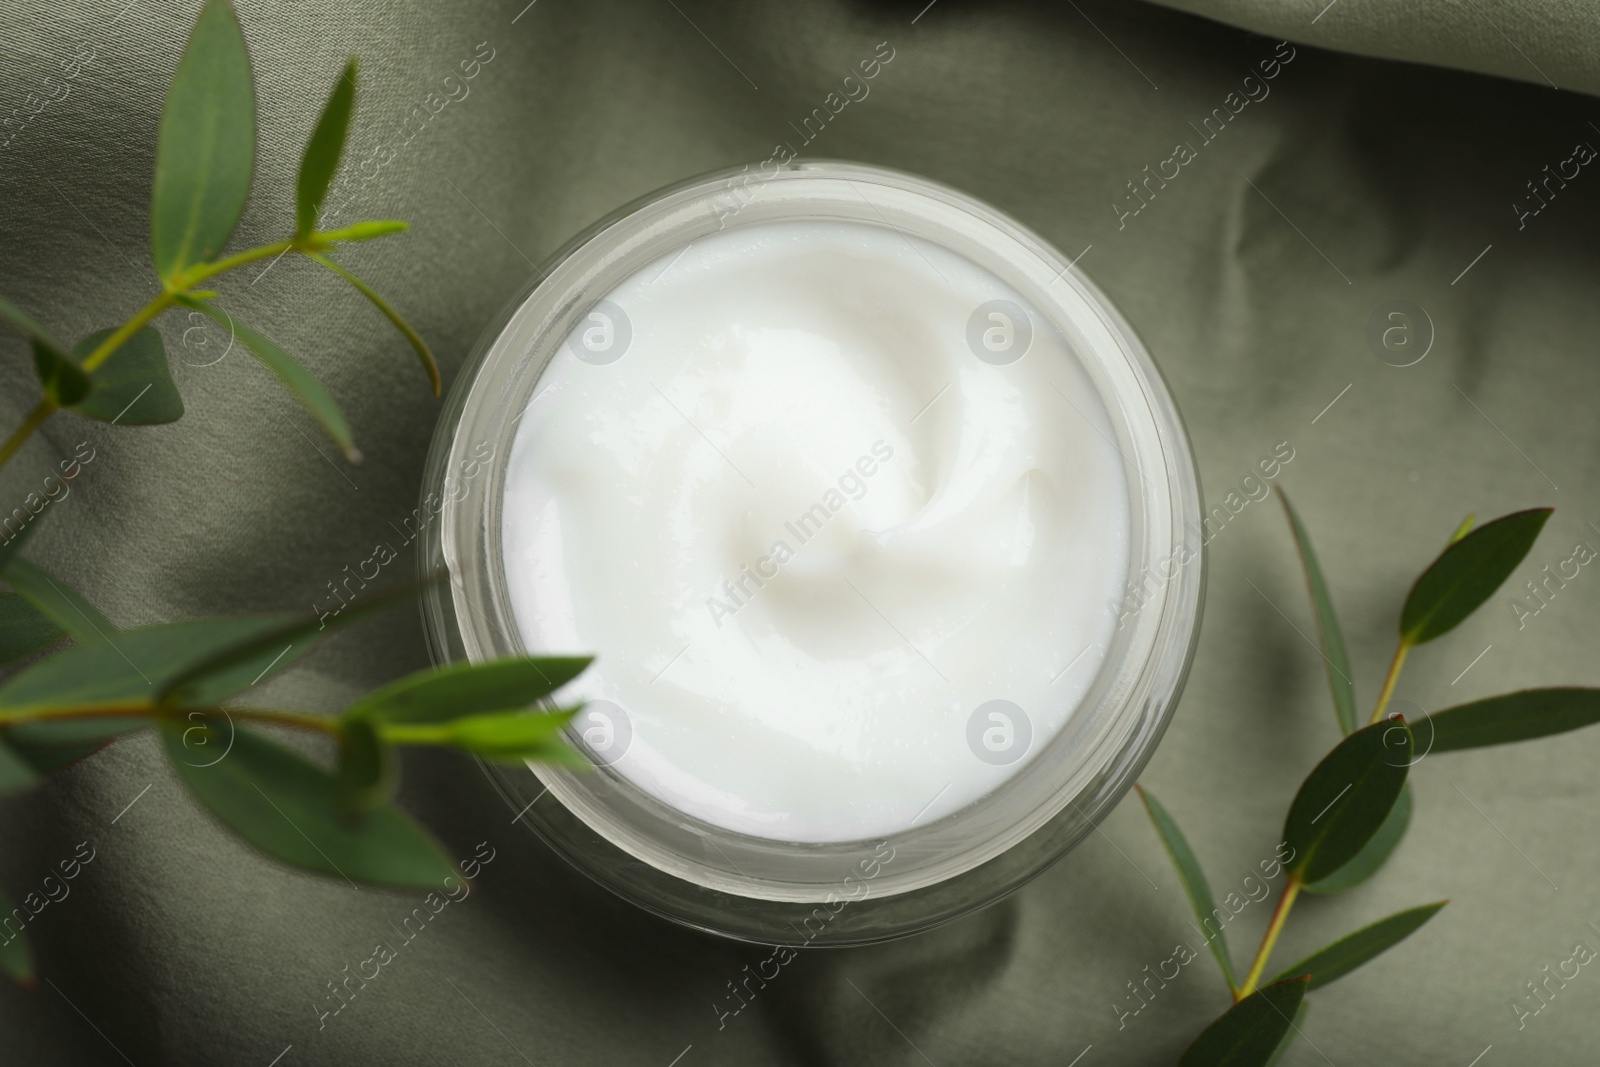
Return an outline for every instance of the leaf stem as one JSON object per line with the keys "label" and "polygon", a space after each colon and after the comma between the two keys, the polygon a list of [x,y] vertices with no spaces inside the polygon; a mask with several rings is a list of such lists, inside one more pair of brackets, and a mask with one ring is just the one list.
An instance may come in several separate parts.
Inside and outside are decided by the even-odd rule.
{"label": "leaf stem", "polygon": [[1402,637],[1398,643],[1374,710],[1370,723],[1374,724],[1380,721],[1396,686],[1402,668],[1412,644],[1409,639]]}
{"label": "leaf stem", "polygon": [[1263,938],[1244,981],[1233,996],[1236,1003],[1255,991],[1257,982],[1261,978],[1282,928],[1303,884],[1302,877],[1298,872],[1289,876]]}
{"label": "leaf stem", "polygon": [[162,709],[143,701],[121,701],[63,707],[47,707],[23,708],[0,712],[0,726],[20,725],[24,723],[91,718],[147,717],[154,720],[180,713],[200,712],[207,714],[222,714],[245,721],[332,733],[339,730],[338,719],[328,716],[269,709],[229,707],[209,707]]}
{"label": "leaf stem", "polygon": [[4,466],[41,425],[42,426],[57,408],[48,398],[42,398],[22,423],[0,447],[0,467]]}

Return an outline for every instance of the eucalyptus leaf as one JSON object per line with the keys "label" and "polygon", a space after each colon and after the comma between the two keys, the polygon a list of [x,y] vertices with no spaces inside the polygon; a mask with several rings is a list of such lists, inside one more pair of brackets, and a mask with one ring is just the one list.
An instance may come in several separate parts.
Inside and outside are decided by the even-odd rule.
{"label": "eucalyptus leaf", "polygon": [[43,650],[66,636],[65,630],[17,593],[0,594],[0,666],[10,664]]}
{"label": "eucalyptus leaf", "polygon": [[304,152],[297,182],[297,204],[296,211],[297,235],[302,238],[310,236],[315,228],[321,208],[338,166],[346,140],[354,104],[358,71],[357,60],[352,56],[337,80]]}
{"label": "eucalyptus leaf", "polygon": [[325,431],[351,463],[360,463],[361,454],[354,444],[349,426],[343,414],[323,385],[271,339],[247,326],[210,304],[196,300],[183,300],[184,304],[208,315],[231,330],[259,361],[275,374],[290,392],[323,427]]}
{"label": "eucalyptus leaf", "polygon": [[368,716],[383,723],[396,724],[440,723],[471,715],[525,708],[559,689],[578,675],[592,662],[592,657],[534,657],[522,656],[477,663],[460,663],[411,674],[368,695],[345,712],[350,716]]}
{"label": "eucalyptus leaf", "polygon": [[1413,810],[1413,795],[1408,781],[1379,828],[1355,857],[1331,874],[1318,881],[1304,885],[1305,891],[1320,894],[1331,894],[1345,891],[1363,883],[1379,870],[1397,847],[1407,831]]}
{"label": "eucalyptus leaf", "polygon": [[63,581],[19,556],[14,556],[0,566],[0,574],[16,593],[20,594],[42,613],[84,644],[108,640],[117,630],[96,608]]}
{"label": "eucalyptus leaf", "polygon": [[1277,1047],[1267,1061],[1264,1067],[1275,1067],[1293,1043],[1295,1038],[1302,1032],[1305,1019],[1308,1013],[1310,1001],[1303,998],[1294,1014],[1290,1029],[1284,1034]]}
{"label": "eucalyptus leaf", "polygon": [[1527,554],[1554,509],[1538,508],[1509,514],[1485,524],[1451,542],[1413,585],[1401,613],[1400,630],[1402,640],[1412,645],[1432,640],[1456,627],[1489,598],[1511,574]]}
{"label": "eucalyptus leaf", "polygon": [[1343,739],[1313,770],[1302,785],[1290,807],[1282,837],[1294,853],[1286,868],[1306,882],[1319,882],[1353,860],[1384,823],[1404,785],[1412,754],[1412,733],[1402,720],[1385,720],[1359,730]]}
{"label": "eucalyptus leaf", "polygon": [[1431,752],[1453,751],[1522,741],[1562,733],[1600,722],[1600,688],[1563,687],[1525,690],[1489,698],[1437,712],[1420,721],[1413,729],[1423,739],[1432,738]]}
{"label": "eucalyptus leaf", "polygon": [[1279,495],[1297,545],[1316,617],[1321,651],[1325,662],[1337,719],[1342,730],[1347,736],[1359,726],[1352,672],[1346,646],[1327,585],[1308,533],[1285,492],[1280,487]]}
{"label": "eucalyptus leaf", "polygon": [[19,529],[12,531],[0,525],[0,532],[7,534],[6,540],[0,542],[0,578],[4,577],[11,562],[18,554],[32,534],[37,524],[37,514],[25,520]]}
{"label": "eucalyptus leaf", "polygon": [[168,90],[158,135],[151,215],[152,245],[156,269],[162,280],[172,286],[187,267],[216,259],[228,241],[245,206],[253,176],[255,153],[255,100],[250,60],[238,21],[228,0],[206,0]]}
{"label": "eucalyptus leaf", "polygon": [[1308,991],[1319,988],[1356,969],[1406,938],[1435,915],[1449,901],[1441,901],[1400,912],[1358,930],[1332,943],[1284,971],[1277,980],[1290,976],[1310,975]]}
{"label": "eucalyptus leaf", "polygon": [[29,337],[35,345],[42,346],[59,355],[64,354],[65,349],[52,338],[50,334],[29,315],[10,301],[0,298],[0,319],[4,319],[20,332]]}
{"label": "eucalyptus leaf", "polygon": [[158,686],[159,701],[192,705],[204,703],[203,697],[227,690],[223,697],[239,690],[230,688],[264,662],[277,661],[273,670],[280,670],[309,648],[327,632],[413,599],[419,589],[429,584],[410,582],[369,594],[361,603],[341,608],[338,614],[274,616],[272,626],[239,635],[236,640],[208,647],[188,665],[166,677]]}
{"label": "eucalyptus leaf", "polygon": [[395,781],[394,751],[380,736],[376,726],[369,720],[361,718],[347,718],[340,721],[338,759],[334,778],[347,806],[354,811],[368,811],[388,801],[392,797]]}
{"label": "eucalyptus leaf", "polygon": [[70,407],[88,396],[92,388],[92,382],[88,374],[69,357],[35,340],[33,344],[36,371],[45,397],[54,407]]}
{"label": "eucalyptus leaf", "polygon": [[1180,1059],[1178,1067],[1263,1067],[1272,1062],[1303,1002],[1309,979],[1303,976],[1263,987],[1237,1003],[1202,1032]]}
{"label": "eucalyptus leaf", "polygon": [[[14,933],[0,924],[0,968],[15,981],[25,986],[33,986],[36,980],[33,956],[26,935],[19,931]],[[0,915],[10,916],[14,906],[4,892],[0,890]]]}
{"label": "eucalyptus leaf", "polygon": [[423,339],[381,296],[345,268],[324,254],[308,251],[307,257],[343,278],[369,300],[404,336],[417,354],[429,378],[434,395],[440,395],[441,381],[436,361]]}
{"label": "eucalyptus leaf", "polygon": [[317,237],[326,242],[367,240],[405,231],[409,228],[407,222],[396,220],[368,220],[335,230],[320,232]]}
{"label": "eucalyptus leaf", "polygon": [[538,713],[515,711],[498,714],[472,715],[453,720],[448,727],[449,744],[488,758],[504,760],[521,760],[544,756],[559,744],[558,735],[576,713],[575,709],[560,712]]}
{"label": "eucalyptus leaf", "polygon": [[[87,398],[70,406],[75,413],[98,420],[126,425],[156,425],[174,422],[184,414],[183,402],[171,378],[166,352],[159,331],[147,326],[132,335],[92,375],[94,389]],[[115,331],[108,329],[89,334],[75,346],[73,356],[81,362]]]}
{"label": "eucalyptus leaf", "polygon": [[1201,929],[1230,989],[1237,989],[1238,985],[1222,926],[1211,927],[1216,923],[1215,903],[1209,884],[1199,863],[1182,832],[1166,810],[1152,794],[1136,784],[1136,788],[1179,876]]}
{"label": "eucalyptus leaf", "polygon": [[39,780],[39,773],[22,755],[5,740],[0,740],[0,795],[18,791],[27,788]]}
{"label": "eucalyptus leaf", "polygon": [[363,883],[393,887],[436,888],[457,871],[433,838],[393,806],[385,803],[358,814],[349,812],[346,795],[333,776],[287,748],[244,729],[234,729],[216,718],[169,719],[161,731],[172,765],[194,794],[221,822],[258,849],[290,865]]}
{"label": "eucalyptus leaf", "polygon": [[[103,641],[80,644],[33,665],[0,686],[0,708],[67,708],[114,704],[154,707],[168,690],[173,679],[184,676],[198,664],[223,651],[279,630],[288,616],[261,616],[191,620],[117,632]],[[271,671],[283,669],[309,646],[310,641],[267,647],[197,682],[183,694],[190,706],[210,706],[249,687]]]}
{"label": "eucalyptus leaf", "polygon": [[152,723],[149,718],[130,716],[106,716],[102,717],[79,717],[21,722],[5,731],[4,738],[39,774],[50,773],[93,753],[120,736],[150,727]]}

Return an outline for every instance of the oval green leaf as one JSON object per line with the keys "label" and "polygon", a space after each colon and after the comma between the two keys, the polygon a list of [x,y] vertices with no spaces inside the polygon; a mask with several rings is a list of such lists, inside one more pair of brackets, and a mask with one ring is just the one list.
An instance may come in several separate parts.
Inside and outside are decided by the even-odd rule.
{"label": "oval green leaf", "polygon": [[515,711],[498,714],[471,715],[453,720],[448,726],[448,744],[488,758],[502,760],[553,759],[553,749],[564,746],[557,736],[577,712],[573,710],[546,713]]}
{"label": "oval green leaf", "polygon": [[1321,761],[1303,783],[1290,808],[1282,836],[1295,853],[1286,868],[1307,883],[1321,881],[1354,859],[1382,826],[1402,790],[1412,755],[1411,733],[1402,719],[1374,723],[1348,736]]}
{"label": "oval green leaf", "polygon": [[39,772],[8,742],[0,739],[0,795],[16,792],[27,788],[39,780]]}
{"label": "oval green leaf", "polygon": [[[0,709],[83,707],[110,704],[154,707],[168,690],[174,678],[185,676],[200,662],[279,630],[288,616],[261,616],[191,620],[111,633],[103,640],[79,644],[28,668],[0,686]],[[253,654],[235,661],[192,685],[184,694],[190,705],[209,706],[248,688],[272,672],[283,669],[308,648],[310,640],[260,648],[252,644]]]}
{"label": "oval green leaf", "polygon": [[1401,640],[1417,645],[1438,637],[1456,627],[1489,598],[1511,574],[1527,554],[1554,509],[1540,508],[1510,514],[1484,524],[1450,544],[1415,582],[1403,607],[1400,624]]}
{"label": "oval green leaf", "polygon": [[29,315],[10,301],[0,298],[0,319],[9,323],[16,329],[32,340],[35,345],[42,346],[58,355],[63,354],[65,350]]}
{"label": "oval green leaf", "polygon": [[1420,721],[1413,730],[1425,745],[1431,736],[1431,752],[1455,751],[1534,739],[1585,727],[1600,721],[1600,688],[1563,687],[1525,690],[1489,698],[1437,712]]}
{"label": "oval green leaf", "polygon": [[1407,831],[1413,810],[1412,790],[1407,782],[1382,825],[1356,856],[1332,874],[1318,881],[1304,886],[1305,891],[1320,894],[1331,894],[1345,891],[1365,882],[1385,864]]}
{"label": "oval green leaf", "polygon": [[1152,794],[1136,784],[1136,789],[1158,834],[1176,869],[1203,933],[1230,989],[1236,990],[1238,985],[1222,926],[1218,923],[1213,895],[1203,871],[1184,835],[1166,810]]}
{"label": "oval green leaf", "polygon": [[1352,672],[1346,647],[1327,585],[1307,531],[1291,504],[1286,492],[1279,486],[1278,493],[1295,539],[1316,617],[1320,648],[1324,659],[1338,722],[1344,735],[1354,732],[1358,725],[1358,716]]}
{"label": "oval green leaf", "polygon": [[[156,425],[174,422],[184,414],[183,402],[171,378],[163,342],[157,329],[147,326],[134,334],[91,375],[94,387],[88,397],[70,406],[75,413],[98,420],[126,425]],[[75,346],[73,356],[81,361],[114,331],[107,329],[90,334]]]}
{"label": "oval green leaf", "polygon": [[63,581],[21,557],[13,556],[0,567],[0,574],[16,593],[20,594],[42,613],[84,644],[104,641],[117,632],[116,628],[91,604]]}
{"label": "oval green leaf", "polygon": [[1269,985],[1238,1002],[1197,1037],[1179,1061],[1179,1067],[1266,1067],[1274,1058],[1280,1045],[1291,1031],[1292,1023],[1305,996],[1310,979],[1303,976]]}
{"label": "oval green leaf", "polygon": [[291,393],[318,422],[351,463],[360,463],[361,454],[354,444],[348,422],[324,386],[273,341],[206,302],[186,299],[181,302],[208,315],[229,329],[252,353],[264,365],[275,374]]}
{"label": "oval green leaf", "polygon": [[0,666],[8,665],[43,650],[66,636],[65,630],[21,596],[13,593],[0,594]]}
{"label": "oval green leaf", "polygon": [[376,727],[369,719],[349,718],[340,721],[338,743],[338,758],[334,778],[347,806],[353,811],[368,811],[388,801],[392,796],[396,776],[393,750],[380,736]]}
{"label": "oval green leaf", "polygon": [[1284,971],[1279,977],[1305,975],[1310,977],[1309,991],[1319,988],[1361,966],[1403,940],[1434,916],[1449,901],[1441,901],[1400,912],[1358,930],[1332,943]]}
{"label": "oval green leaf", "polygon": [[347,716],[367,716],[388,724],[418,724],[441,723],[471,715],[525,708],[554,692],[580,674],[592,661],[592,657],[538,657],[520,656],[479,663],[457,663],[442,668],[415,673],[379,689],[349,708]]}
{"label": "oval green leaf", "polygon": [[337,169],[345,143],[354,105],[358,71],[357,58],[351,57],[334,87],[304,152],[298,177],[296,215],[297,235],[303,238],[310,236],[315,228],[323,203]]}
{"label": "oval green leaf", "polygon": [[[25,934],[21,932],[14,933],[4,926],[0,926],[0,968],[17,983],[30,987],[36,983],[35,969],[32,952]],[[13,907],[8,897],[0,890],[0,914],[8,916],[12,913]]]}
{"label": "oval green leaf", "polygon": [[1274,1067],[1293,1043],[1294,1039],[1303,1029],[1304,1021],[1308,1012],[1310,1001],[1306,999],[1302,999],[1294,1015],[1290,1029],[1286,1032],[1264,1067]]}
{"label": "oval green leaf", "polygon": [[404,336],[418,356],[429,378],[431,387],[435,396],[441,395],[441,378],[436,362],[430,350],[419,334],[381,297],[361,280],[330,258],[320,253],[308,252],[306,257],[342,277],[370,301]]}
{"label": "oval green leaf", "polygon": [[94,753],[119,736],[152,726],[149,718],[126,716],[44,720],[21,723],[5,731],[5,738],[20,755],[40,774],[49,773]]}
{"label": "oval green leaf", "polygon": [[271,617],[272,625],[241,635],[236,641],[208,646],[184,668],[165,677],[157,687],[157,701],[194,706],[212,698],[214,702],[239,690],[231,688],[243,679],[247,685],[255,684],[249,677],[265,662],[273,672],[283,669],[329,631],[410,601],[428,582],[409,582],[366,595],[359,603],[342,607],[338,612],[316,615]]}
{"label": "oval green leaf", "polygon": [[244,38],[228,0],[206,0],[169,88],[159,127],[151,215],[152,246],[157,273],[170,286],[187,266],[216,259],[233,232],[247,199],[254,169],[255,141],[255,102],[251,66]]}
{"label": "oval green leaf", "polygon": [[195,715],[189,719],[171,719],[163,725],[162,737],[173,767],[197,797],[221,822],[259,850],[292,866],[368,884],[396,887],[433,888],[457,873],[452,863],[434,839],[392,805],[381,804],[366,812],[351,813],[344,791],[331,775],[284,746],[221,720]]}
{"label": "oval green leaf", "polygon": [[70,407],[88,396],[92,388],[90,376],[70,358],[56,350],[40,343],[36,340],[33,344],[36,370],[44,396],[54,407]]}

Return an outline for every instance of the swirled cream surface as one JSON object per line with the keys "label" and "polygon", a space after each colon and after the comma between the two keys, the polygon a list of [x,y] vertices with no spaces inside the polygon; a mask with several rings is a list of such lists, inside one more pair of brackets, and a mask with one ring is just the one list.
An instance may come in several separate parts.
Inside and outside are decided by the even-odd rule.
{"label": "swirled cream surface", "polygon": [[837,842],[879,837],[940,818],[978,800],[1035,757],[1077,709],[1107,655],[1129,564],[1128,480],[1100,394],[1060,335],[996,276],[951,251],[875,224],[815,221],[746,225],[704,238],[632,275],[582,321],[546,369],[518,427],[505,481],[502,527],[506,587],[523,643],[534,652],[594,652],[598,661],[560,697],[596,701],[579,725],[598,758],[668,805],[722,829],[791,842]]}

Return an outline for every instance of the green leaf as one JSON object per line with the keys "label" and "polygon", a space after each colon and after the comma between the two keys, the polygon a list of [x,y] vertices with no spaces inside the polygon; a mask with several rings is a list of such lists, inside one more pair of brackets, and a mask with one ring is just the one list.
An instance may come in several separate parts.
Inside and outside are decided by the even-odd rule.
{"label": "green leaf", "polygon": [[228,0],[206,0],[177,68],[163,108],[157,146],[151,217],[152,245],[157,273],[170,286],[191,265],[214,260],[226,245],[246,204],[254,168],[255,142],[255,101],[250,61],[237,19]]}
{"label": "green leaf", "polygon": [[441,379],[435,359],[420,335],[381,297],[361,280],[327,256],[316,252],[306,252],[307,257],[345,279],[383,313],[408,341],[416,352],[429,378],[434,395],[440,395]]}
{"label": "green leaf", "polygon": [[1272,1061],[1280,1044],[1291,1031],[1292,1021],[1304,999],[1309,979],[1303,976],[1269,985],[1242,999],[1201,1033],[1179,1061],[1179,1067],[1264,1067]]}
{"label": "green leaf", "polygon": [[39,774],[31,764],[15,749],[6,741],[0,739],[0,795],[19,791],[32,785],[39,780]]}
{"label": "green leaf", "polygon": [[25,520],[23,525],[13,533],[0,525],[0,533],[8,533],[7,539],[0,543],[0,577],[4,577],[11,562],[31,536],[37,524],[37,515]]}
{"label": "green leaf", "polygon": [[1216,923],[1214,899],[1206,877],[1186,839],[1175,822],[1154,796],[1136,784],[1135,788],[1144,802],[1147,812],[1175,867],[1209,946],[1231,990],[1236,990],[1238,985],[1223,930],[1219,924],[1214,930],[1209,924]]}
{"label": "green leaf", "polygon": [[335,779],[347,807],[355,811],[368,811],[388,801],[392,797],[395,781],[394,751],[380,736],[375,725],[369,720],[361,718],[342,719],[339,726],[339,745]]}
{"label": "green leaf", "polygon": [[88,396],[92,387],[92,383],[87,373],[70,358],[57,350],[42,344],[36,340],[33,344],[36,370],[45,397],[56,407],[70,407]]}
{"label": "green leaf", "polygon": [[531,713],[522,711],[468,716],[454,720],[447,727],[450,744],[488,758],[504,760],[519,760],[550,757],[554,747],[563,746],[557,736],[576,713],[576,709],[559,712]]}
{"label": "green leaf", "polygon": [[63,581],[24,559],[14,556],[0,566],[0,573],[15,592],[20,594],[43,614],[84,643],[104,641],[117,629],[92,605]]}
{"label": "green leaf", "polygon": [[18,594],[0,594],[0,666],[12,663],[41,651],[65,637],[66,631]]}
{"label": "green leaf", "polygon": [[354,104],[358,67],[356,57],[351,57],[335,85],[304,152],[297,182],[297,235],[302,238],[310,236],[314,229],[323,203],[337,169],[345,143]]}
{"label": "green leaf", "polygon": [[1310,1000],[1302,999],[1293,1017],[1291,1028],[1286,1032],[1271,1056],[1267,1061],[1265,1067],[1274,1067],[1293,1043],[1295,1037],[1299,1035],[1303,1030],[1304,1021],[1308,1013]]}
{"label": "green leaf", "polygon": [[367,716],[387,724],[440,723],[471,715],[527,707],[574,679],[592,662],[592,657],[521,657],[504,658],[483,663],[461,663],[415,673],[379,689],[350,707],[346,716]]}
{"label": "green leaf", "polygon": [[1318,881],[1304,886],[1305,891],[1320,894],[1330,894],[1345,891],[1365,882],[1383,866],[1406,833],[1412,815],[1413,805],[1412,791],[1407,783],[1379,829],[1355,857],[1333,873]]}
{"label": "green leaf", "polygon": [[1525,558],[1553,510],[1547,507],[1509,514],[1483,525],[1450,544],[1415,582],[1407,598],[1401,615],[1400,632],[1402,640],[1414,645],[1435,639],[1457,626],[1490,597]]}
{"label": "green leaf", "polygon": [[333,776],[287,748],[243,729],[231,731],[230,725],[191,713],[189,721],[173,719],[163,725],[163,741],[174,768],[204,805],[231,830],[268,855],[291,865],[361,883],[396,887],[435,888],[457,871],[439,845],[421,828],[390,804],[381,804],[361,814],[349,812],[346,795]]}
{"label": "green leaf", "polygon": [[1348,654],[1329,591],[1308,533],[1291,504],[1285,491],[1280,486],[1279,495],[1298,548],[1316,616],[1321,650],[1326,664],[1329,682],[1338,721],[1343,732],[1348,735],[1358,727],[1356,700]]}
{"label": "green leaf", "polygon": [[200,702],[196,694],[213,694],[236,683],[264,662],[278,660],[276,670],[280,670],[318,640],[326,632],[411,600],[428,582],[408,582],[369,594],[364,601],[352,607],[342,607],[338,613],[298,616],[274,616],[274,624],[261,630],[240,635],[235,641],[206,648],[193,662],[167,677],[157,686],[159,701],[192,705]]}
{"label": "green leaf", "polygon": [[1383,824],[1402,790],[1412,755],[1412,735],[1403,720],[1383,721],[1359,730],[1345,738],[1311,772],[1296,795],[1284,824],[1283,839],[1294,851],[1286,869],[1306,882],[1318,882],[1352,861]]}
{"label": "green leaf", "polygon": [[[77,645],[37,663],[0,686],[0,708],[86,707],[105,704],[128,704],[153,707],[171,690],[174,679],[189,676],[196,666],[226,651],[279,631],[288,615],[190,620],[116,632],[105,640]],[[310,639],[267,646],[193,682],[182,695],[190,706],[211,706],[247,688],[272,671],[281,670],[311,646]]]}
{"label": "green leaf", "polygon": [[149,727],[153,723],[147,718],[128,716],[110,716],[31,721],[20,723],[5,732],[5,740],[40,774],[49,773],[94,753],[119,736]]}
{"label": "green leaf", "polygon": [[395,220],[373,220],[358,223],[336,230],[319,232],[316,236],[323,242],[354,241],[367,240],[405,231],[409,228],[407,222]]}
{"label": "green leaf", "polygon": [[1400,912],[1358,930],[1332,943],[1284,971],[1277,980],[1290,976],[1310,975],[1309,990],[1317,989],[1354,970],[1403,940],[1434,916],[1449,901],[1441,901]]}
{"label": "green leaf", "polygon": [[[165,349],[159,332],[152,327],[145,327],[133,335],[92,374],[94,389],[87,398],[70,406],[72,411],[90,418],[127,425],[156,425],[174,422],[184,414],[183,402],[171,378]],[[90,334],[75,346],[73,354],[79,362],[115,331],[107,329]]]}
{"label": "green leaf", "polygon": [[361,454],[354,444],[349,426],[343,414],[323,385],[273,341],[207,303],[185,299],[179,302],[204,313],[231,330],[261,362],[279,378],[292,394],[323,427],[325,431],[351,463],[360,463]]}
{"label": "green leaf", "polygon": [[1412,730],[1425,743],[1431,735],[1430,752],[1453,751],[1523,741],[1565,732],[1600,722],[1600,688],[1565,687],[1524,690],[1485,699],[1437,712],[1420,721]]}
{"label": "green leaf", "polygon": [[[21,932],[13,933],[7,928],[0,924],[0,967],[17,983],[30,987],[34,985],[36,980],[33,956],[25,934]],[[0,915],[10,916],[14,906],[4,892],[0,890]]]}
{"label": "green leaf", "polygon": [[4,319],[20,332],[29,337],[36,346],[42,346],[61,356],[66,351],[33,318],[14,304],[0,297],[0,319]]}

